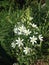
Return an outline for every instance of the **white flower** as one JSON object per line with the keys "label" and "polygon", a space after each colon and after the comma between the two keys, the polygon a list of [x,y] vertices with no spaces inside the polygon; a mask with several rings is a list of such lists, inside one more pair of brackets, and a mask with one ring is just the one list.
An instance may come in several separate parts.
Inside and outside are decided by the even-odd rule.
{"label": "white flower", "polygon": [[24,29],[25,31],[26,29],[23,24],[22,26],[18,28],[19,32],[20,33],[24,33]]}
{"label": "white flower", "polygon": [[30,53],[31,49],[32,48],[25,47],[24,48],[23,52],[26,54]]}
{"label": "white flower", "polygon": [[36,24],[32,23],[34,24],[30,23],[30,25],[34,28],[38,28]]}
{"label": "white flower", "polygon": [[19,37],[18,40],[15,41],[18,43],[15,43],[19,46],[17,47],[23,46],[23,42],[22,44],[23,40],[22,38],[22,41]]}
{"label": "white flower", "polygon": [[39,35],[38,37],[40,41],[43,41],[43,39],[42,35]]}
{"label": "white flower", "polygon": [[29,28],[28,30],[24,30],[25,35],[28,36],[31,32],[30,30],[29,32]]}
{"label": "white flower", "polygon": [[16,46],[16,45],[13,41],[11,44],[11,47],[15,48]]}
{"label": "white flower", "polygon": [[17,29],[16,24],[14,28],[14,33],[17,33],[18,31],[18,27]]}
{"label": "white flower", "polygon": [[19,31],[18,30],[18,35],[21,35],[23,33]]}
{"label": "white flower", "polygon": [[34,36],[29,38],[31,39],[30,43],[31,41],[33,45],[35,45],[33,44],[38,42],[36,40],[38,39]]}

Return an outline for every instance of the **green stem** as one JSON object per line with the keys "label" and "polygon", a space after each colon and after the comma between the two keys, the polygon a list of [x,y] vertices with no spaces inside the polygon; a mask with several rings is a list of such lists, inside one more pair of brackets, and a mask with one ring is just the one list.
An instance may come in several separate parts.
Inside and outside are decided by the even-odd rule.
{"label": "green stem", "polygon": [[38,8],[39,14],[39,25],[40,23],[40,16],[41,4],[41,0],[40,1],[38,4]]}

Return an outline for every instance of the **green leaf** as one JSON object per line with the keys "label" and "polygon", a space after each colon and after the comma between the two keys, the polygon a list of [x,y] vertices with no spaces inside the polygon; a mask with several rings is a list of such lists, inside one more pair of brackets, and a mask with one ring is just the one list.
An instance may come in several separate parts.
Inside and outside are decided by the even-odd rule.
{"label": "green leaf", "polygon": [[46,4],[49,10],[49,0],[46,0]]}

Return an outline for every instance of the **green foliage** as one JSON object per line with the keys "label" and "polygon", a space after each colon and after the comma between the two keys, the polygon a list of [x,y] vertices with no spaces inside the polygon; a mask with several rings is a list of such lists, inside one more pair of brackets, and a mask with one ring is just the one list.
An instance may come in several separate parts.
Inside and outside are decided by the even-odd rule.
{"label": "green foliage", "polygon": [[49,10],[49,0],[46,0],[46,3]]}
{"label": "green foliage", "polygon": [[[26,19],[30,17],[28,16],[32,16],[33,18],[32,22],[36,24],[37,24],[38,28],[39,26],[40,31],[42,34],[44,38],[44,40],[41,46],[41,50],[39,47],[36,47],[37,51],[37,55],[38,59],[41,58],[45,57],[43,58],[45,58],[46,55],[46,58],[49,54],[49,8],[48,10],[49,6],[48,7],[49,3],[48,0],[46,0],[46,4],[47,2],[46,7],[45,5],[42,9],[41,4],[42,3],[39,3],[35,0],[36,1],[32,0],[34,1],[30,0],[31,1],[27,0],[24,0],[24,4],[22,5],[21,6],[22,2],[21,4],[19,0],[18,1],[16,0],[2,0],[4,1],[0,1],[0,43],[2,46],[6,51],[6,53],[8,53],[11,57],[15,57],[15,50],[12,50],[11,45],[12,41],[15,40],[15,35],[13,31],[15,24],[17,24],[17,22],[19,22],[23,21],[23,23],[27,26],[29,26],[25,24],[30,22],[28,19],[27,22],[25,21],[24,20],[25,17]],[[20,58],[22,57],[18,58],[18,61],[19,59],[22,63],[24,61],[24,57],[23,59]],[[35,55],[34,57],[36,57]],[[29,58],[30,60],[30,57]]]}

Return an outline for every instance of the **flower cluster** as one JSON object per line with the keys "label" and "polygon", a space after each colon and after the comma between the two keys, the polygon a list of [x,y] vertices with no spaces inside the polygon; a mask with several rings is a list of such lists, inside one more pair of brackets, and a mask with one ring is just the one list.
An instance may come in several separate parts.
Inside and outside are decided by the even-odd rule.
{"label": "flower cluster", "polygon": [[16,34],[20,35],[22,34],[28,36],[31,32],[28,28],[28,31],[24,25],[22,25],[22,26],[18,28],[16,26],[14,29],[14,33],[18,33]]}
{"label": "flower cluster", "polygon": [[[23,52],[25,55],[30,54],[32,50],[31,46],[34,46],[35,44],[39,44],[37,43],[38,40],[40,41],[39,43],[43,41],[43,37],[42,34],[39,34],[39,29],[37,25],[33,23],[34,24],[30,23],[28,24],[28,27],[23,24],[21,26],[20,25],[17,26],[15,25],[15,27],[14,27],[14,32],[16,34],[16,36],[18,36],[18,38],[14,42],[11,43],[11,47],[13,47],[15,49],[16,48],[16,45],[18,48],[21,48],[22,47]],[[31,46],[30,45],[31,45]]]}

